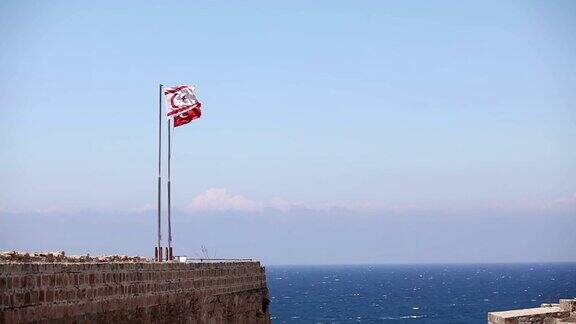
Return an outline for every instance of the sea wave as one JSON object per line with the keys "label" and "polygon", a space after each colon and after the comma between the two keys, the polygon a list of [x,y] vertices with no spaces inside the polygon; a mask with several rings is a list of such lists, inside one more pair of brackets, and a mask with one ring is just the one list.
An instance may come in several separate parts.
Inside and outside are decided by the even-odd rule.
{"label": "sea wave", "polygon": [[380,317],[380,319],[385,320],[396,320],[415,319],[419,319],[428,317],[428,315],[403,315],[399,316],[383,317]]}

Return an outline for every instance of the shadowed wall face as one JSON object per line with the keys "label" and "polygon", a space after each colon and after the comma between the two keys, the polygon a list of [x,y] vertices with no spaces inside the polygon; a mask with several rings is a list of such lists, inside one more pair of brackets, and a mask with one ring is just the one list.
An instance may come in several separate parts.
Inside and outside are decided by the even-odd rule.
{"label": "shadowed wall face", "polygon": [[268,308],[269,299],[264,269],[259,262],[230,262],[226,263],[167,264],[153,263],[89,263],[85,264],[49,263],[22,263],[0,264],[0,321],[8,323],[39,321],[55,322],[64,320],[94,322],[184,322],[207,323],[232,322],[237,323],[270,323]]}

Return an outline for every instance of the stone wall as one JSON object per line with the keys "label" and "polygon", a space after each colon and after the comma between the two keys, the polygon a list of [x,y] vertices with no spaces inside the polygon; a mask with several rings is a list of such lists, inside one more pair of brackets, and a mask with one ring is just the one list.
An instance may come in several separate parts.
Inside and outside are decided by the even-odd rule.
{"label": "stone wall", "polygon": [[268,308],[269,299],[264,268],[257,262],[183,263],[119,263],[0,263],[0,323],[38,322],[101,322],[140,322],[227,323],[270,323]]}
{"label": "stone wall", "polygon": [[544,304],[537,308],[492,312],[488,314],[488,324],[551,324],[572,323],[576,323],[576,299],[560,299],[559,304]]}

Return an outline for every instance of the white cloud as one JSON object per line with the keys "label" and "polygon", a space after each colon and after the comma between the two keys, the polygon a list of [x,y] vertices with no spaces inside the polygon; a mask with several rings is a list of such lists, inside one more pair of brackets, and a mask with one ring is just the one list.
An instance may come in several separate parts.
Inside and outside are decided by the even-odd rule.
{"label": "white cloud", "polygon": [[280,198],[274,198],[267,204],[269,208],[276,210],[278,210],[285,213],[290,211],[294,204],[284,199]]}
{"label": "white cloud", "polygon": [[576,193],[575,193],[568,197],[558,199],[557,202],[558,203],[565,204],[569,204],[571,205],[576,204]]}
{"label": "white cloud", "polygon": [[294,209],[317,211],[327,211],[337,209],[355,211],[369,211],[371,208],[367,205],[350,205],[330,203],[312,204],[301,202],[293,202],[280,198],[274,198],[266,202],[252,200],[241,195],[230,194],[225,188],[211,188],[195,197],[192,200],[183,210],[193,213],[198,212],[223,212],[227,211],[248,212],[260,212],[266,210],[272,210],[287,213]]}
{"label": "white cloud", "polygon": [[572,195],[555,199],[555,200],[545,206],[545,208],[564,207],[569,207],[576,206],[576,193],[573,193]]}
{"label": "white cloud", "polygon": [[192,202],[184,210],[191,212],[214,211],[230,211],[253,212],[261,211],[264,207],[262,203],[251,200],[239,195],[235,195],[228,193],[226,189],[220,188],[212,188],[193,198]]}

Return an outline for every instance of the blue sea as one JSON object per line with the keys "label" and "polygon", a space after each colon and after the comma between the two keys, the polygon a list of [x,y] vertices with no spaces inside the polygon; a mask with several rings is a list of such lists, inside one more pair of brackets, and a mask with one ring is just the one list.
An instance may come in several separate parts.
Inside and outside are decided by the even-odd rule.
{"label": "blue sea", "polygon": [[576,298],[576,263],[550,263],[546,264],[497,264],[453,265],[368,265],[346,266],[271,266],[266,268],[271,298],[271,316],[274,323],[427,323],[486,323],[488,311],[537,307],[542,303],[557,302],[559,298]]}

